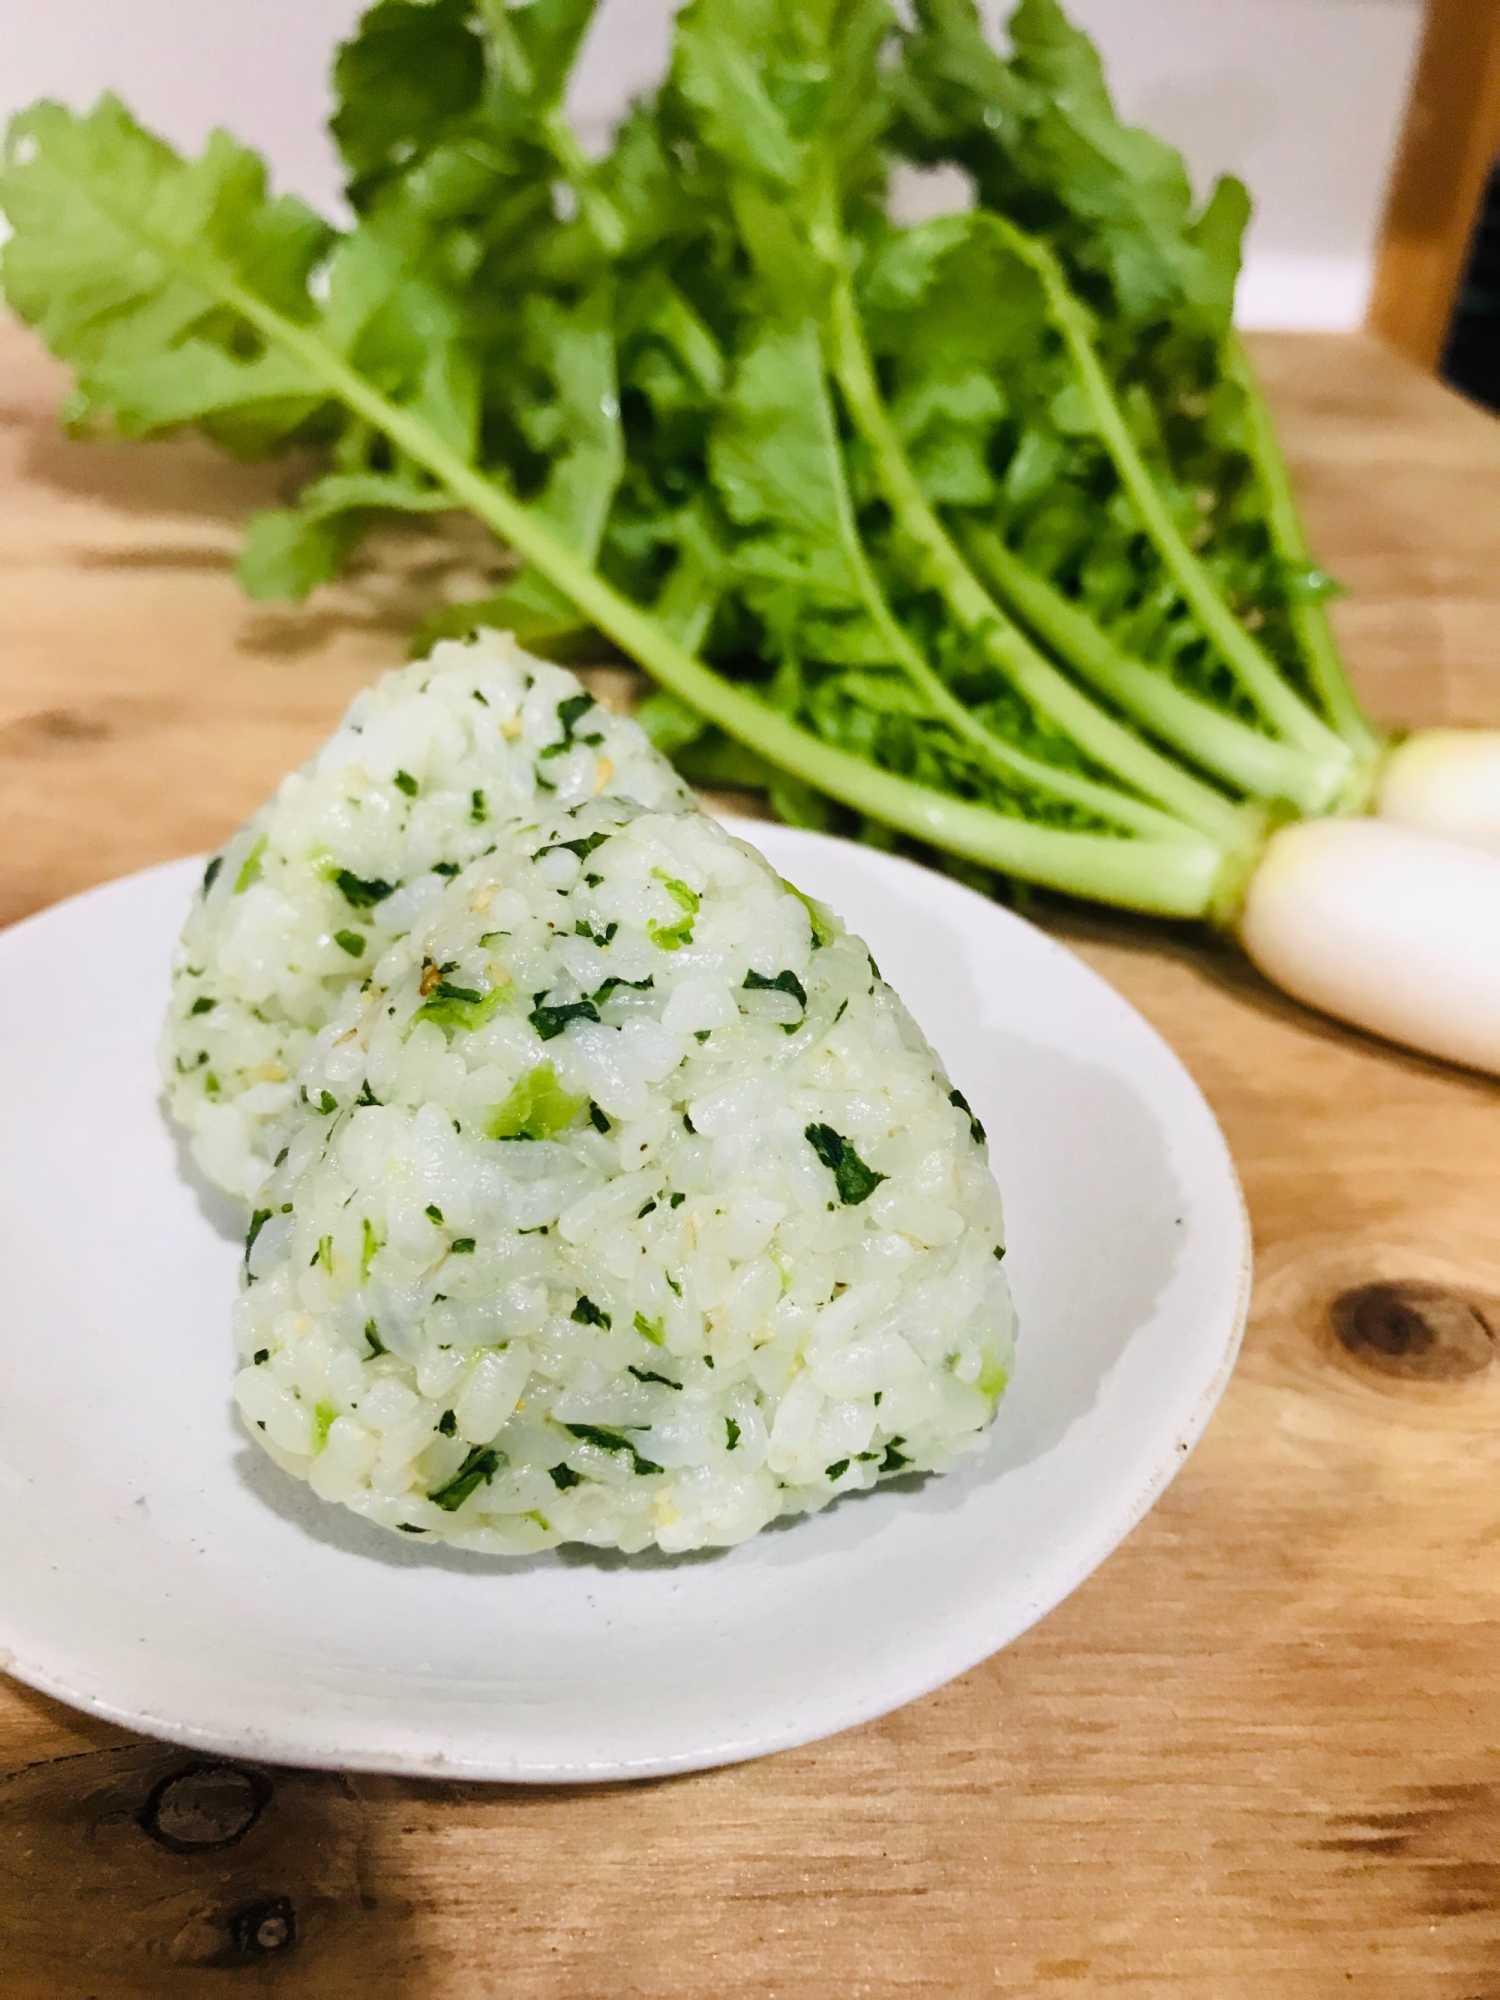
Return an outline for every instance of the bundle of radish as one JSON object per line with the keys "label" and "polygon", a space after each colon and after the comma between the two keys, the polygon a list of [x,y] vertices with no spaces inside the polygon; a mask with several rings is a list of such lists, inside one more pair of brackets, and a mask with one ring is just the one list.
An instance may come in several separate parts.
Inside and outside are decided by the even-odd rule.
{"label": "bundle of radish", "polygon": [[[693,0],[678,17],[670,73],[597,164],[585,161],[560,107],[593,0],[379,0],[337,59],[335,133],[349,166],[354,227],[340,235],[292,198],[269,199],[261,162],[222,133],[184,162],[106,97],[87,118],[40,104],[11,125],[0,198],[14,230],[2,267],[8,300],[77,371],[74,422],[144,436],[191,424],[239,454],[321,445],[328,462],[291,507],[252,520],[240,574],[252,595],[298,597],[335,573],[373,522],[467,508],[525,565],[494,597],[444,612],[438,631],[505,625],[542,650],[602,633],[661,684],[641,718],[691,779],[764,786],[779,814],[1106,902],[1232,928],[1267,975],[1314,1005],[1447,1058],[1500,1070],[1500,857],[1500,737],[1413,739],[1392,754],[1361,713],[1342,670],[1267,415],[1229,321],[1247,198],[1225,181],[1198,215],[1178,156],[1115,120],[1093,50],[1049,0],[1022,0],[1007,61],[985,45],[971,0],[921,0],[905,32],[880,0]],[[890,167],[900,156],[968,171],[979,206],[902,228],[886,202]]]}

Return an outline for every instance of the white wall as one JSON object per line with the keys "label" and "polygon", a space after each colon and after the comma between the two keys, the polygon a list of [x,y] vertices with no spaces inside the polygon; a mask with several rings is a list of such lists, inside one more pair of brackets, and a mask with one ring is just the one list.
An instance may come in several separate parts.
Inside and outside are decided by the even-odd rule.
{"label": "white wall", "polygon": [[[1101,44],[1124,112],[1181,146],[1202,186],[1223,170],[1242,174],[1258,201],[1241,292],[1241,320],[1250,326],[1349,328],[1361,322],[1369,287],[1374,234],[1420,30],[1421,0],[1072,0],[1072,11]],[[329,52],[360,12],[357,0],[47,0],[0,3],[0,118],[41,94],[84,106],[105,86],[116,89],[142,118],[182,145],[196,146],[213,123],[223,123],[270,155],[278,181],[327,207],[337,203],[337,165],[322,130]],[[664,61],[672,0],[605,0],[575,80],[573,110],[587,137],[600,134],[631,93],[648,85]],[[992,21],[1008,11],[1007,0],[986,0]]]}
{"label": "white wall", "polygon": [[1239,317],[1246,325],[1343,329],[1362,323],[1370,288],[1375,238],[1421,31],[1421,0],[1073,0],[1072,12],[1104,48],[1116,95],[1127,115],[1180,147],[1202,189],[1218,172],[1237,172],[1257,199],[1239,298]]}

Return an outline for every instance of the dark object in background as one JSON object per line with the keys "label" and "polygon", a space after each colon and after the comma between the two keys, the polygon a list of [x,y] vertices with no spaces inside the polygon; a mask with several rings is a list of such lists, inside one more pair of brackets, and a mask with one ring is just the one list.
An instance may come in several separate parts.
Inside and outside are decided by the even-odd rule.
{"label": "dark object in background", "polygon": [[1441,366],[1442,378],[1465,395],[1500,414],[1500,164],[1498,160],[1491,170],[1469,252],[1469,259],[1455,304]]}

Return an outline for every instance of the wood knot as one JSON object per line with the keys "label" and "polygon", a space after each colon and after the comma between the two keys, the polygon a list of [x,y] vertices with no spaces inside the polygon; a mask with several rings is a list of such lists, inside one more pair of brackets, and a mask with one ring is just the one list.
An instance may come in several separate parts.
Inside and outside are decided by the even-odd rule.
{"label": "wood knot", "polygon": [[243,1957],[259,1957],[273,1955],[290,1949],[296,1942],[296,1921],[294,1907],[286,1896],[262,1898],[236,1911],[227,1921],[232,1950]]}
{"label": "wood knot", "polygon": [[152,1840],[172,1851],[185,1854],[228,1847],[243,1838],[259,1817],[271,1796],[271,1783],[261,1774],[228,1764],[198,1765],[164,1779],[153,1789],[137,1821]]}
{"label": "wood knot", "polygon": [[110,723],[104,716],[70,708],[56,708],[32,712],[8,725],[0,736],[5,748],[21,754],[36,753],[94,743],[109,738],[113,733]]}
{"label": "wood knot", "polygon": [[1330,1311],[1334,1333],[1344,1348],[1364,1364],[1392,1377],[1416,1380],[1454,1380],[1481,1372],[1495,1358],[1500,1312],[1495,1301],[1469,1298],[1444,1286],[1420,1280],[1374,1282],[1346,1290],[1333,1300]]}

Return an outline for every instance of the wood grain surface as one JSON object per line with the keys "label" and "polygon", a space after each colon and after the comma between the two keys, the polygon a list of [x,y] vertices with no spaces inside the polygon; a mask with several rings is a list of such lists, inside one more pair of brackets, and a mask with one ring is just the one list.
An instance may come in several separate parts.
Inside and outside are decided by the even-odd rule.
{"label": "wood grain surface", "polygon": [[[1500,2000],[1500,1089],[1321,1022],[1270,992],[1232,953],[1183,930],[1052,905],[1045,918],[1169,1036],[1222,1119],[1245,1183],[1258,1243],[1258,1282],[1244,1360],[1207,1435],[1163,1501],[1092,1580],[1024,1639],[934,1696],[832,1741],[733,1770],[585,1792],[536,1791],[210,1766],[0,1681],[0,1994],[7,2000],[203,2000],[254,1992],[323,2000],[835,2000],[1126,2000]],[[247,606],[230,575],[237,519],[276,490],[277,473],[225,465],[194,444],[114,449],[64,442],[51,424],[58,374],[14,328],[0,332],[0,922],[143,864],[216,842],[322,736],[354,687],[399,657],[413,612],[489,559],[472,539],[408,541],[301,612]],[[1338,618],[1366,697],[1385,720],[1500,720],[1500,429],[1367,340],[1281,337],[1255,343],[1323,560],[1353,588]]]}

